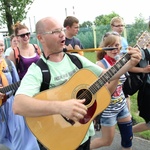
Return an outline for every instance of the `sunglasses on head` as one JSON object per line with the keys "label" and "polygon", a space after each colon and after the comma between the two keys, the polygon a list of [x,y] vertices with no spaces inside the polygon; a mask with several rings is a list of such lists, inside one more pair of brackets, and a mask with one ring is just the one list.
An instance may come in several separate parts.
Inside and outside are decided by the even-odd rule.
{"label": "sunglasses on head", "polygon": [[18,35],[19,36],[22,38],[26,37],[24,36],[29,36],[30,34],[30,32],[26,33]]}
{"label": "sunglasses on head", "polygon": [[113,35],[120,36],[119,33],[115,32],[108,32],[102,37],[104,38],[110,36],[108,35]]}

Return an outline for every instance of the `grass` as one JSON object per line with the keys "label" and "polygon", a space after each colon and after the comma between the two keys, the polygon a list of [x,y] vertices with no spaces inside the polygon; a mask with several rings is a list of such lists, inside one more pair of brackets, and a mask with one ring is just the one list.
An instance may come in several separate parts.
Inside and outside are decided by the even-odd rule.
{"label": "grass", "polygon": [[96,62],[96,52],[86,52],[85,51],[84,56],[94,63]]}
{"label": "grass", "polygon": [[[140,117],[139,117],[138,113],[137,100],[137,94],[134,94],[134,95],[130,97],[131,107],[131,112],[132,116],[137,123],[140,123],[145,121]],[[91,61],[95,63],[96,61],[96,53],[94,52],[86,52],[85,51],[84,56],[87,58]],[[146,139],[150,140],[150,131],[143,131],[145,132],[137,133],[135,135],[143,138]]]}

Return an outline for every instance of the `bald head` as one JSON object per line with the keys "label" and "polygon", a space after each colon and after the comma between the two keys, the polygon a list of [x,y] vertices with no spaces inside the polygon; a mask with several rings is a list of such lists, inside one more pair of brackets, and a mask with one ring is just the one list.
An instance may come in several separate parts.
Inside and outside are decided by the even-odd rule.
{"label": "bald head", "polygon": [[51,17],[46,17],[44,18],[43,18],[36,23],[36,33],[39,34],[40,34],[46,31],[47,28],[50,28],[55,24],[59,23],[57,20]]}

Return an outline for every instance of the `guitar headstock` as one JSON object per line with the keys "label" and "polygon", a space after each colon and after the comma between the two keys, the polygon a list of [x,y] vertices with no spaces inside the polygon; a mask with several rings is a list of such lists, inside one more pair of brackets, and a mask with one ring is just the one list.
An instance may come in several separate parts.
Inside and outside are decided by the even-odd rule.
{"label": "guitar headstock", "polygon": [[142,32],[139,36],[138,34],[137,40],[137,42],[135,46],[136,47],[141,48],[145,49],[143,48],[146,48],[146,46],[150,41],[150,33],[147,31]]}

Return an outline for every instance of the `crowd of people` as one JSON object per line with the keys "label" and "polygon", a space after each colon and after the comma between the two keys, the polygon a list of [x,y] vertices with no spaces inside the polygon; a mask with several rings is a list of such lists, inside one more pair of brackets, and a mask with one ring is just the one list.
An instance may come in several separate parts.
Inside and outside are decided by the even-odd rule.
{"label": "crowd of people", "polygon": [[[72,76],[80,69],[72,61],[63,49],[73,50],[74,49],[81,51],[74,53],[70,53],[82,64],[82,68],[88,69],[98,77],[100,77],[107,72],[107,70],[116,64],[119,55],[119,61],[127,52],[131,58],[124,64],[117,71],[105,85],[111,95],[111,101],[108,107],[97,117],[97,121],[101,128],[102,136],[91,141],[91,137],[95,135],[94,121],[91,121],[85,136],[76,149],[77,150],[90,150],[101,147],[111,145],[115,132],[115,126],[117,123],[120,133],[122,150],[131,150],[132,146],[133,132],[140,132],[150,129],[150,119],[148,114],[149,110],[147,106],[142,103],[139,104],[140,115],[147,122],[132,127],[132,118],[127,100],[128,95],[124,95],[122,87],[126,79],[124,74],[129,71],[140,72],[141,70],[147,73],[149,72],[149,64],[145,63],[145,58],[143,52],[137,48],[129,47],[126,39],[121,36],[125,25],[121,17],[113,17],[110,24],[112,30],[104,35],[99,47],[114,47],[117,49],[106,51],[101,51],[97,52],[97,62],[94,63],[84,57],[83,46],[79,39],[75,37],[78,33],[79,29],[79,20],[73,16],[69,16],[64,19],[63,26],[57,19],[50,17],[46,17],[39,20],[36,24],[36,36],[42,46],[42,51],[37,44],[30,44],[30,32],[28,27],[18,22],[13,26],[14,34],[10,36],[11,46],[5,51],[4,38],[0,39],[0,80],[1,88],[18,83],[16,89],[12,89],[4,93],[0,93],[0,131],[3,131],[0,135],[0,147],[6,146],[9,150],[45,150],[49,147],[44,147],[37,138],[29,129],[25,121],[24,117],[41,117],[51,115],[60,115],[67,120],[71,120],[75,123],[83,119],[89,112],[89,111],[86,105],[86,97],[71,97],[62,101],[62,99],[53,99],[49,101],[41,99],[37,100],[34,96],[41,92],[41,87],[43,80],[43,73],[39,66],[35,64],[41,60],[48,68],[50,76],[50,82],[47,84],[49,89],[55,88],[65,83],[66,81],[71,80]],[[142,99],[148,105],[150,104],[145,97],[150,96],[147,89],[144,94],[145,95]],[[141,68],[135,67],[138,63],[142,63]],[[149,77],[145,88],[148,89],[149,85]],[[141,103],[141,93],[139,92],[138,99]],[[146,46],[148,50],[150,44]],[[144,111],[145,106],[148,110]]]}
{"label": "crowd of people", "polygon": [[[27,150],[31,149],[34,150],[38,150],[39,148],[37,141],[35,137],[31,132],[27,126],[25,122],[24,117],[20,115],[15,115],[13,112],[12,104],[13,105],[15,91],[16,91],[18,86],[16,86],[16,83],[19,83],[20,80],[19,77],[17,70],[13,62],[11,61],[7,60],[7,58],[5,58],[4,53],[5,48],[4,39],[2,39],[4,38],[0,39],[0,84],[1,88],[6,87],[10,90],[6,90],[6,94],[5,92],[4,94],[5,90],[1,93],[0,94],[1,105],[0,106],[0,133],[1,131],[0,138],[0,144],[2,144],[7,147],[11,150],[23,150],[21,149]],[[8,86],[12,84],[14,84],[13,88]]]}

